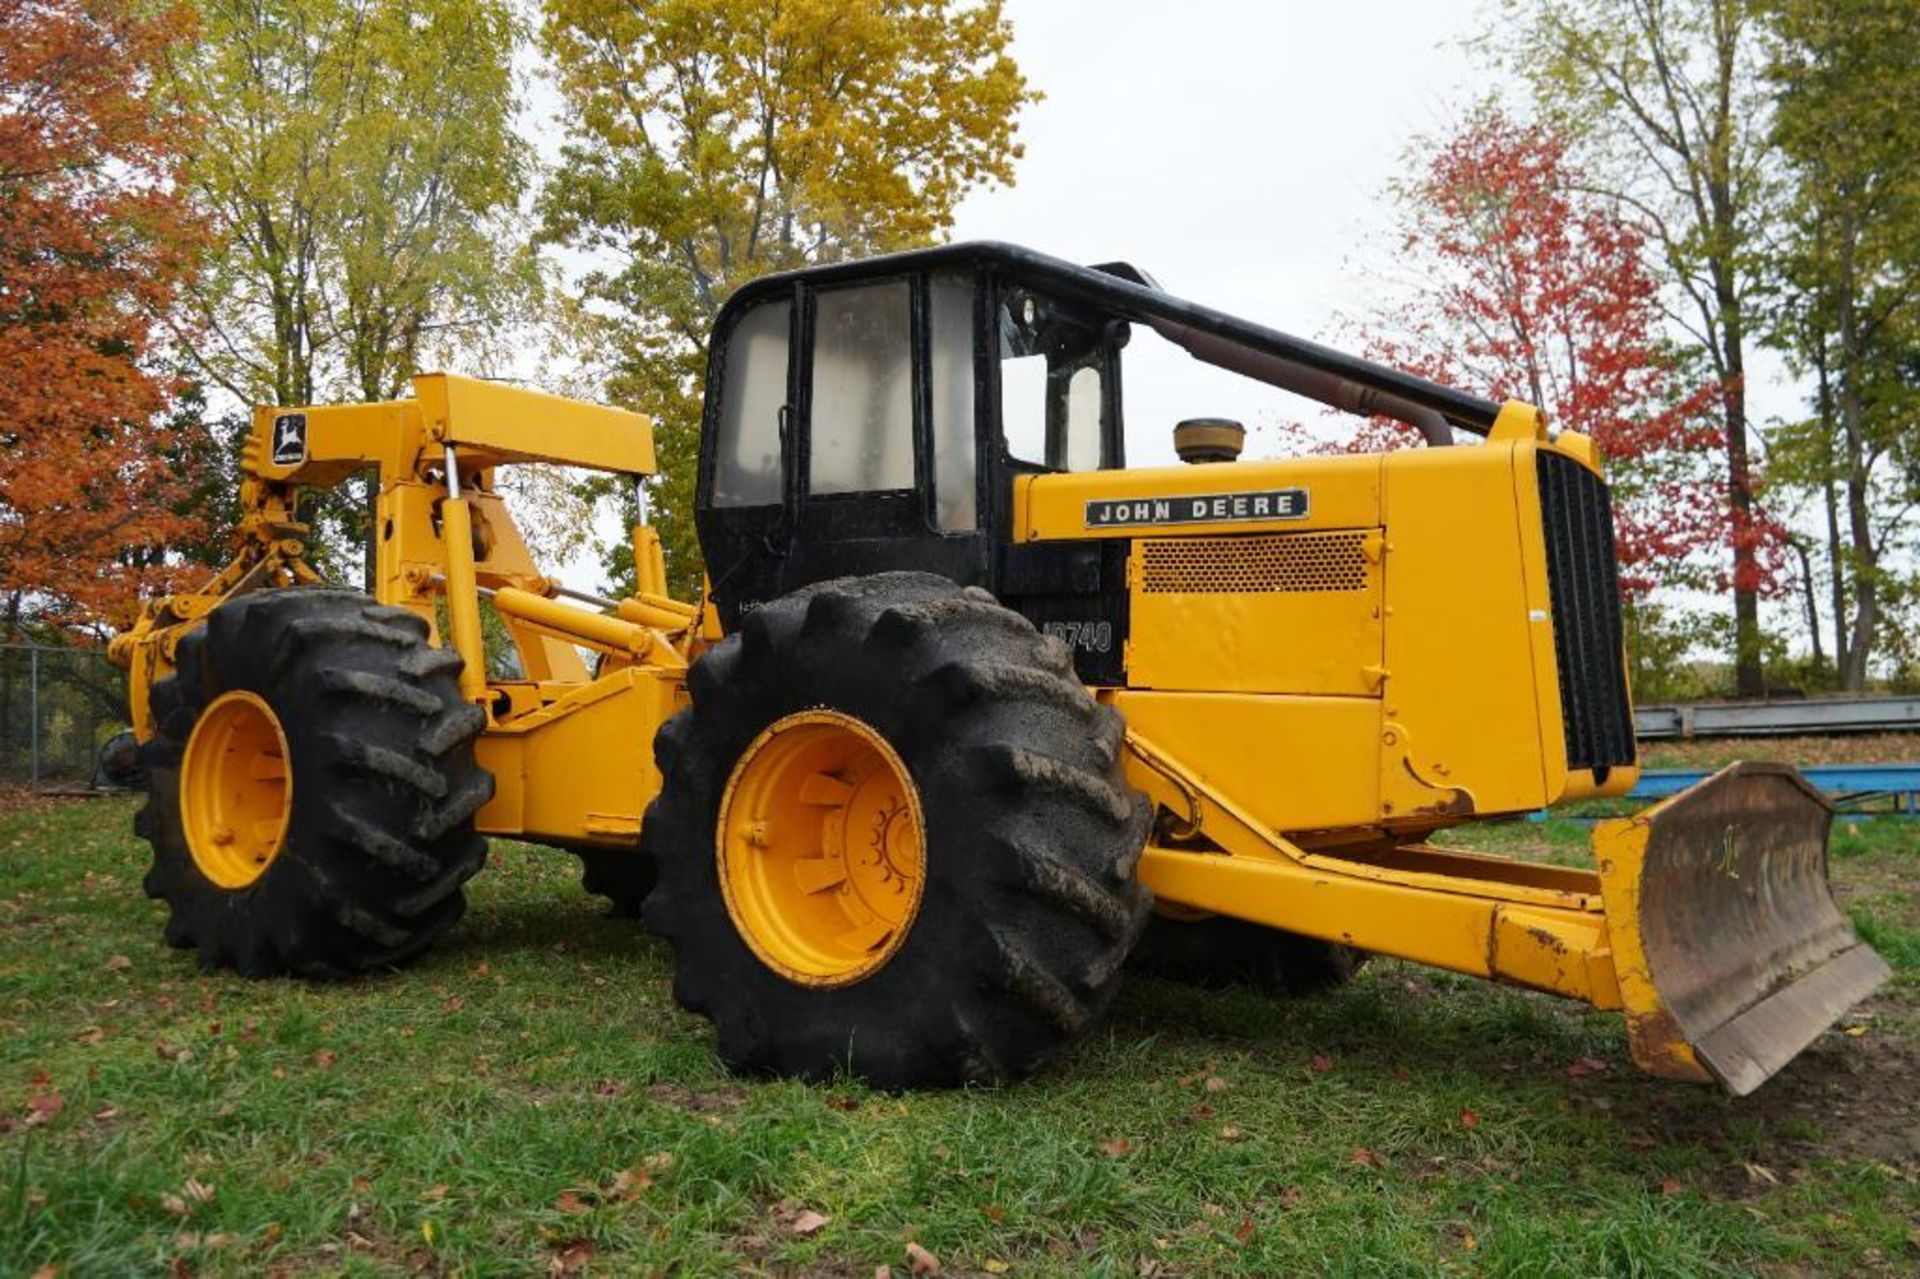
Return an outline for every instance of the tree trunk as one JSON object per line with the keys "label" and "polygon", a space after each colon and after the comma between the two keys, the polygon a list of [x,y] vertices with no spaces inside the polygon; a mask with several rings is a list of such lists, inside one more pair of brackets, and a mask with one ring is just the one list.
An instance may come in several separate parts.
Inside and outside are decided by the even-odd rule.
{"label": "tree trunk", "polygon": [[1794,536],[1788,542],[1800,563],[1806,627],[1811,646],[1815,672],[1822,671],[1825,666],[1816,588],[1811,565],[1811,557],[1804,543],[1798,536]]}
{"label": "tree trunk", "polygon": [[1823,463],[1821,477],[1830,577],[1830,612],[1833,628],[1833,649],[1836,674],[1846,665],[1848,649],[1846,623],[1847,613],[1846,560],[1840,531],[1836,490],[1837,480],[1833,450],[1835,431],[1832,387],[1826,351],[1826,337],[1823,333],[1817,347],[1816,362],[1819,390],[1819,421]]}
{"label": "tree trunk", "polygon": [[1754,513],[1744,377],[1744,341],[1742,304],[1729,264],[1716,264],[1716,275],[1721,277],[1717,291],[1722,320],[1724,366],[1727,373],[1722,399],[1733,523],[1733,587],[1735,631],[1735,691],[1739,697],[1756,698],[1765,696],[1758,604],[1760,573],[1754,542]]}
{"label": "tree trunk", "polygon": [[1844,228],[1839,265],[1840,419],[1846,466],[1846,499],[1854,604],[1850,643],[1841,673],[1843,687],[1851,692],[1864,689],[1879,613],[1877,560],[1870,515],[1869,475],[1865,457],[1864,391],[1862,387],[1864,344],[1859,329],[1858,296],[1853,249],[1855,227]]}

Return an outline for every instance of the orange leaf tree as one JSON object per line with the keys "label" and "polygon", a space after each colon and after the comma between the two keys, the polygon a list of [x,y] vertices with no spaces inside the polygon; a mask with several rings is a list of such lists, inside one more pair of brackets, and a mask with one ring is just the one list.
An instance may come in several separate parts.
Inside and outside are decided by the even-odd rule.
{"label": "orange leaf tree", "polygon": [[0,483],[0,638],[15,638],[31,616],[61,624],[98,624],[125,615],[141,592],[161,587],[182,570],[166,546],[198,535],[202,518],[186,509],[191,490],[182,461],[201,454],[169,415],[175,387],[157,371],[157,326],[190,264],[195,235],[171,180],[185,128],[157,102],[151,88],[165,50],[187,33],[184,14],[106,0],[0,0],[0,226]]}
{"label": "orange leaf tree", "polygon": [[[1592,436],[1606,458],[1614,494],[1622,586],[1634,600],[1659,584],[1715,587],[1724,550],[1737,537],[1726,485],[1710,461],[1721,445],[1717,382],[1692,372],[1666,336],[1659,280],[1647,263],[1642,235],[1608,199],[1590,191],[1562,136],[1544,125],[1521,123],[1491,109],[1474,113],[1458,131],[1432,145],[1415,174],[1401,188],[1401,259],[1421,280],[1411,298],[1362,325],[1370,355],[1430,378],[1536,404],[1555,427]],[[1394,424],[1374,423],[1366,443],[1372,447],[1396,443]]]}

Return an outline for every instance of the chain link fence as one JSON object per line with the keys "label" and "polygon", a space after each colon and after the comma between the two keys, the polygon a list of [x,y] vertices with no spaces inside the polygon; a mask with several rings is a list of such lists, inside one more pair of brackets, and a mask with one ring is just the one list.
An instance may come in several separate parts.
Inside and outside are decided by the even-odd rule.
{"label": "chain link fence", "polygon": [[125,672],[109,663],[104,650],[0,644],[0,786],[63,787],[113,785],[101,768],[102,749],[128,728]]}

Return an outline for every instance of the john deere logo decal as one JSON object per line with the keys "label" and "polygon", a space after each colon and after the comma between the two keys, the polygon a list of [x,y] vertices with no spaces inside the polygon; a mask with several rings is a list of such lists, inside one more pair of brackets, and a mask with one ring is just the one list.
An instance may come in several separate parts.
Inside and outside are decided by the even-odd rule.
{"label": "john deere logo decal", "polygon": [[1085,524],[1090,528],[1129,526],[1305,519],[1309,511],[1308,491],[1300,487],[1276,490],[1157,498],[1090,500],[1086,506]]}
{"label": "john deere logo decal", "polygon": [[277,466],[297,465],[305,461],[307,456],[307,419],[303,413],[288,413],[275,416],[274,422],[272,463]]}

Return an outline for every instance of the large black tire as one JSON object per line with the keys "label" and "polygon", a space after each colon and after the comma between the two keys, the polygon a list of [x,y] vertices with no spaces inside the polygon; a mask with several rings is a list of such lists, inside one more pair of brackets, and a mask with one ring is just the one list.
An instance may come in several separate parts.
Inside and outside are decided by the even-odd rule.
{"label": "large black tire", "polygon": [[[1084,1029],[1109,1004],[1150,902],[1135,873],[1151,815],[1145,799],[1127,790],[1121,769],[1122,722],[1075,681],[1068,649],[981,591],[926,574],[888,573],[821,583],[761,607],[689,672],[690,708],[668,722],[655,741],[664,787],[646,814],[642,841],[659,871],[645,920],[674,945],[676,999],[714,1022],[722,1058],[735,1069],[819,1079],[845,1070],[879,1087],[939,1086],[1023,1078]],[[741,753],[765,727],[796,711],[825,707],[851,715],[881,734],[901,759],[920,794],[926,829],[924,896],[903,943],[883,967],[853,984],[824,989],[791,982],[762,963],[736,930],[719,885],[714,835],[723,791]]]}
{"label": "large black tire", "polygon": [[[171,907],[164,937],[173,946],[197,949],[203,968],[229,967],[253,978],[290,972],[311,976],[337,976],[399,965],[417,956],[464,913],[463,884],[485,864],[486,844],[473,830],[473,816],[493,794],[493,778],[474,762],[473,743],[485,726],[485,713],[459,697],[459,656],[428,644],[426,623],[405,610],[378,605],[360,592],[299,588],[252,593],[221,606],[178,644],[175,675],[155,684],[150,698],[157,731],[143,749],[150,775],[149,802],[134,820],[135,833],[151,841],[154,856],[144,889]],[[225,889],[206,877],[189,853],[179,802],[179,771],[187,740],[205,705],[229,690],[248,690],[267,702],[286,736],[292,803],[285,842],[260,878],[243,889]]]}
{"label": "large black tire", "polygon": [[606,898],[610,901],[609,915],[618,918],[640,919],[646,897],[652,890],[656,877],[651,858],[639,851],[580,848],[573,850],[582,863],[582,887],[588,894]]}
{"label": "large black tire", "polygon": [[1351,947],[1221,916],[1189,920],[1156,914],[1148,925],[1128,965],[1135,972],[1209,988],[1246,985],[1273,995],[1310,996],[1346,983],[1365,965],[1367,953]]}

